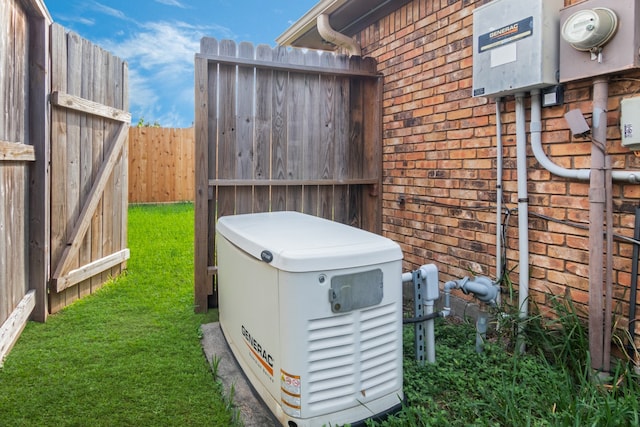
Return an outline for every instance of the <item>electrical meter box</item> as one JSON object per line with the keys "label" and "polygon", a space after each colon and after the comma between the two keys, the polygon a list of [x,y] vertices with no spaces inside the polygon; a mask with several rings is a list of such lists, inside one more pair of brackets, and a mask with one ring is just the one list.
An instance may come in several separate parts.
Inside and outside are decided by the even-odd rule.
{"label": "electrical meter box", "polygon": [[334,426],[357,422],[398,409],[403,399],[402,383],[402,253],[398,244],[384,237],[339,223],[295,212],[273,212],[226,216],[218,220],[216,230],[220,326],[233,354],[254,388],[283,426]]}
{"label": "electrical meter box", "polygon": [[502,96],[558,84],[559,11],[564,5],[564,0],[495,0],[474,10],[473,19],[473,96]]}
{"label": "electrical meter box", "polygon": [[[560,16],[560,23],[563,33],[560,42],[560,81],[564,82],[593,77],[640,67],[640,3],[636,0],[586,0],[562,9]],[[594,46],[590,50],[588,43],[584,46],[570,43],[574,35],[570,34],[585,25],[585,33],[607,32],[608,28],[599,28],[611,23],[597,17],[604,11],[613,12],[613,26],[611,35],[602,46]],[[585,42],[592,39],[584,35]],[[583,22],[589,18],[589,22]]]}
{"label": "electrical meter box", "polygon": [[621,99],[621,115],[620,119],[621,141],[622,145],[634,151],[640,151],[640,97]]}

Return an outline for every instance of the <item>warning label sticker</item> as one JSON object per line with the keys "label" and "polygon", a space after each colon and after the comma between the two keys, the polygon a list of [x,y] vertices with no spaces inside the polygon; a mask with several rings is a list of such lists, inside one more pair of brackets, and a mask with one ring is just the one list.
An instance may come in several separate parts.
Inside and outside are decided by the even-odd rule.
{"label": "warning label sticker", "polygon": [[291,416],[297,417],[301,417],[301,381],[300,376],[292,375],[281,369],[281,401],[284,412]]}

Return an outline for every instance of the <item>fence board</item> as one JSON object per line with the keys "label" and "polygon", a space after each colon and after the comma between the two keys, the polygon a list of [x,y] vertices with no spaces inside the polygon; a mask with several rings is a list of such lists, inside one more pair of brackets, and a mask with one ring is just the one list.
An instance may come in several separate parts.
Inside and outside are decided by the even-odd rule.
{"label": "fence board", "polygon": [[[271,160],[270,156],[272,109],[272,101],[271,96],[273,89],[273,79],[274,71],[267,69],[256,69],[255,106],[255,133],[252,137],[255,143],[254,152],[255,157],[253,177],[256,181],[271,178]],[[253,209],[257,211],[269,211],[269,187],[261,186],[253,187]],[[271,60],[272,56],[272,51],[270,47],[265,45],[259,45],[256,50],[256,59],[261,60]]]}
{"label": "fence board", "polygon": [[[218,217],[238,213],[277,210],[296,210],[360,226],[364,224],[372,231],[380,233],[381,225],[363,217],[380,215],[381,201],[369,188],[381,185],[381,133],[379,128],[364,131],[363,127],[380,124],[381,102],[367,102],[367,96],[377,95],[379,77],[370,61],[353,61],[349,58],[296,49],[256,47],[243,43],[238,46],[232,41],[203,39],[200,54],[196,56],[196,231],[195,294],[197,311],[206,311],[208,300],[215,300],[215,284],[207,273],[215,270],[215,224]],[[376,211],[372,214],[363,212],[364,207]],[[204,192],[206,175],[210,187]],[[364,162],[372,162],[372,166],[365,167]]]}
{"label": "fence board", "polygon": [[[343,108],[344,105],[349,105],[349,95],[350,79],[339,79],[337,82],[334,96],[335,100],[335,133],[338,135],[348,135],[350,109]],[[348,138],[335,138],[334,142],[335,146],[334,156],[335,158],[335,168],[334,172],[336,180],[344,180],[349,176],[348,157]],[[334,186],[334,218],[337,222],[348,223],[347,205],[348,197],[348,186]],[[339,56],[335,58],[336,68],[347,69],[349,64],[347,56]]]}
{"label": "fence board", "polygon": [[[128,246],[128,210],[129,206],[128,195],[128,163],[129,159],[128,150],[128,138],[127,138],[121,151],[120,174],[120,186],[118,190],[120,197],[120,212],[121,214],[119,231],[120,233],[120,246],[121,250],[125,250]],[[119,70],[119,76],[121,80],[121,89],[120,91],[121,97],[119,105],[121,110],[129,111],[129,93],[128,64],[121,60],[121,66]],[[128,255],[122,263],[112,268],[112,274],[116,273],[119,274],[126,268]],[[125,121],[129,123],[130,119]]]}
{"label": "fence board", "polygon": [[[302,171],[303,165],[303,135],[305,96],[305,75],[297,73],[289,73],[289,86],[287,92],[288,96],[286,100],[288,117],[287,126],[286,154],[287,180],[303,179]],[[303,190],[301,185],[286,186],[287,193],[286,200],[286,210],[303,212]],[[304,64],[304,53],[297,49],[289,50],[288,63],[295,65]]]}
{"label": "fence board", "polygon": [[9,142],[0,140],[0,161],[35,161],[35,151],[33,146],[21,143]]}
{"label": "fence board", "polygon": [[[238,102],[236,113],[236,139],[235,143],[236,171],[234,178],[247,179],[252,179],[253,175],[254,125],[254,113],[253,109],[255,104],[254,67],[239,66],[237,70],[237,96],[244,102]],[[252,213],[253,197],[252,186],[241,186],[236,189],[235,213]],[[243,42],[239,44],[238,53],[239,57],[252,59],[254,55],[253,45],[247,42]]]}
{"label": "fence board", "polygon": [[[51,264],[56,265],[60,258],[65,245],[66,220],[67,216],[66,203],[66,183],[67,175],[66,171],[67,163],[66,150],[59,148],[51,151],[51,164],[56,166],[51,168],[51,240],[50,244],[51,252]],[[63,26],[51,25],[51,57],[56,59],[52,63],[51,77],[52,85],[51,90],[67,93],[67,81],[66,77],[67,61],[66,36]],[[67,124],[65,111],[58,108],[52,108],[51,141],[55,141],[56,147],[66,147]],[[65,294],[49,293],[49,309],[53,314],[66,306]]]}
{"label": "fence board", "polygon": [[[215,135],[214,121],[210,120],[209,116],[213,109],[215,115],[215,104],[210,106],[209,101],[211,92],[215,92],[215,83],[210,90],[209,85],[208,61],[196,57],[194,68],[195,72],[195,91],[194,95],[195,111],[195,130],[196,142],[194,151],[195,179],[194,183],[195,189],[194,195],[195,199],[194,232],[194,281],[202,285],[195,287],[195,311],[207,311],[209,293],[214,294],[216,288],[212,278],[208,273],[209,260],[214,260],[209,251],[209,239],[198,238],[198,234],[207,229],[210,217],[216,211],[210,206],[209,189],[209,156],[215,156],[215,150],[208,150],[207,142],[210,134]],[[201,44],[202,51],[208,50],[204,39]],[[214,51],[217,53],[217,43]]]}
{"label": "fence board", "polygon": [[29,107],[28,114],[29,142],[34,148],[36,158],[29,171],[30,182],[29,187],[29,273],[30,289],[35,290],[35,306],[32,316],[32,320],[44,322],[48,314],[48,282],[50,267],[49,237],[50,231],[50,123],[49,91],[50,81],[49,30],[50,25],[44,4],[41,0],[23,1],[30,10],[29,25]]}
{"label": "fence board", "polygon": [[[288,72],[274,69],[274,77],[273,94],[271,98],[272,105],[271,136],[272,145],[271,150],[271,178],[277,180],[287,180],[287,143],[288,133],[287,133],[289,117],[287,113],[287,101],[289,86]],[[286,209],[286,203],[287,191],[286,187],[278,186],[274,186],[271,190],[271,210],[276,211],[282,211]],[[282,46],[273,51],[272,58],[275,63],[287,63],[288,50]],[[265,59],[269,58],[264,54]]]}
{"label": "fence board", "polygon": [[[111,217],[106,214],[103,218],[103,236],[102,243],[103,257],[114,253],[114,243],[113,239],[114,229],[114,225],[113,221],[115,216]],[[116,214],[116,207],[114,204],[115,197],[113,193],[114,181],[114,175],[118,172],[114,165],[113,173],[108,176],[101,199],[103,200],[103,212]],[[105,105],[115,106],[116,100],[116,96],[115,92],[117,87],[116,80],[117,76],[112,76],[112,78],[104,79],[105,88],[104,97],[102,101]],[[116,142],[113,133],[116,130],[111,126],[107,126],[103,142],[104,152],[103,164],[108,158],[108,154],[112,144]],[[106,57],[105,76],[110,76],[113,72],[115,68],[115,59],[110,55]],[[106,281],[110,275],[110,271],[106,271],[102,273],[102,280]]]}
{"label": "fence board", "polygon": [[[220,98],[224,100],[219,111],[218,146],[218,165],[213,167],[217,173],[215,178],[231,179],[236,177],[236,160],[235,139],[236,83],[236,66],[219,64],[219,84]],[[218,217],[235,213],[235,188],[226,187],[218,189],[216,210]],[[236,57],[236,43],[230,40],[221,40],[219,48],[220,56]]]}
{"label": "fence board", "polygon": [[[66,113],[67,124],[66,165],[66,209],[65,240],[67,244],[58,265],[60,266],[66,263],[65,268],[74,269],[80,267],[80,260],[79,245],[84,243],[84,238],[77,242],[78,246],[73,252],[69,251],[69,242],[73,241],[73,231],[79,216],[82,202],[80,188],[81,162],[81,148],[82,142],[80,132],[80,125],[83,114]],[[82,40],[78,34],[69,31],[67,35],[67,93],[72,96],[80,97],[83,77],[82,60]],[[66,305],[70,304],[80,296],[80,287],[66,293]],[[64,256],[65,252],[76,254],[65,261]],[[54,280],[58,278],[62,272],[57,270],[53,276]]]}
{"label": "fence board", "polygon": [[[91,139],[93,129],[93,115],[83,114],[80,118],[80,199],[86,201],[93,181],[92,173],[93,169],[93,147]],[[93,87],[92,83],[95,79],[93,59],[91,44],[88,40],[82,39],[82,74],[86,77],[81,82],[80,98],[71,100],[77,103],[93,98]],[[91,247],[93,239],[89,223],[89,228],[79,250],[79,265],[86,265],[91,263]],[[78,284],[78,296],[81,298],[91,293],[91,280],[92,275],[88,275],[87,279]],[[80,109],[95,111],[99,111],[100,104],[95,106],[87,105],[79,106]]]}
{"label": "fence board", "polygon": [[4,358],[12,348],[24,328],[29,317],[35,306],[35,290],[28,290],[20,301],[4,322],[5,323],[0,324],[0,367],[2,367]]}
{"label": "fence board", "polygon": [[[322,120],[320,124],[320,144],[318,144],[318,171],[317,176],[324,179],[334,178],[335,144],[336,139],[335,128],[335,117],[336,107],[335,102],[336,80],[336,76],[332,75],[320,75],[320,91],[322,102],[320,106],[320,116]],[[333,187],[324,186],[318,188],[318,210],[317,215],[324,218],[329,219],[333,219]],[[335,68],[335,55],[326,52],[321,55],[320,60],[322,66]]]}
{"label": "fence board", "polygon": [[[104,158],[104,137],[105,119],[94,114],[91,131],[92,141],[92,181],[96,178],[98,169]],[[106,68],[108,53],[102,49],[96,48],[92,50],[92,57],[94,64],[94,76],[92,87],[93,99],[98,100],[104,99],[105,85],[104,79],[99,79],[96,77],[107,75]],[[101,259],[103,255],[102,243],[103,229],[103,204],[101,198],[91,219],[91,236],[95,236],[91,239],[91,259]],[[90,280],[91,293],[100,288],[104,280],[102,274],[96,274]]]}
{"label": "fence board", "polygon": [[[322,102],[322,95],[320,92],[320,76],[313,74],[305,74],[304,81],[304,113],[302,132],[302,177],[305,179],[312,179],[319,176],[320,171],[320,167],[319,163],[320,159],[321,143],[320,134],[321,124],[320,105]],[[314,215],[319,215],[318,200],[318,187],[314,186],[305,186],[303,190],[302,212]],[[319,67],[320,63],[320,55],[316,52],[311,52],[304,55],[304,64],[313,67]],[[312,117],[317,119],[310,120]]]}

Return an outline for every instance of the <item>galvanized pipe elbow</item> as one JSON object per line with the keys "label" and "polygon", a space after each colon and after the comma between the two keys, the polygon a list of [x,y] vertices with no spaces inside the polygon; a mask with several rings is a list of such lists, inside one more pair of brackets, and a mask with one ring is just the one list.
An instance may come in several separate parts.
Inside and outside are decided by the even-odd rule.
{"label": "galvanized pipe elbow", "polygon": [[483,276],[478,276],[471,279],[465,277],[465,282],[460,286],[464,293],[471,293],[482,302],[495,306],[497,298],[499,294],[499,287],[488,278]]}

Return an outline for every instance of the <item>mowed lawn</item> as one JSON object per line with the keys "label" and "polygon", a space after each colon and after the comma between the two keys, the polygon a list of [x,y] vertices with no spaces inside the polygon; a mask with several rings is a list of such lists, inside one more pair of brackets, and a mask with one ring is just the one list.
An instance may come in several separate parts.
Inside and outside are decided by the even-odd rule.
{"label": "mowed lawn", "polygon": [[214,378],[200,346],[200,324],[214,320],[215,311],[207,317],[193,313],[193,204],[177,204],[157,206],[132,206],[129,210],[129,246],[131,253],[126,274],[108,283],[95,294],[76,302],[43,324],[30,322],[0,370],[0,426],[227,426],[232,424],[232,415],[227,400],[222,395],[222,387]]}

